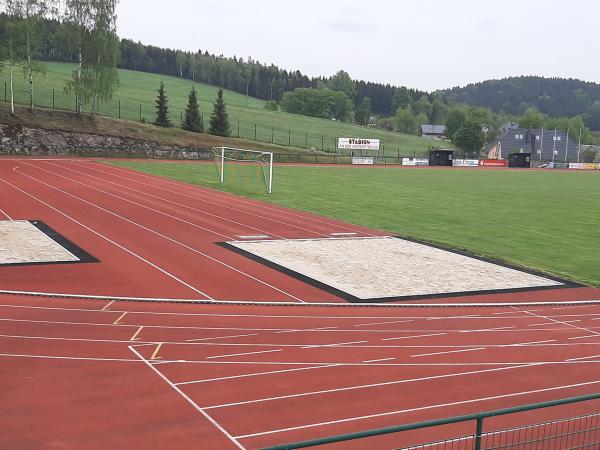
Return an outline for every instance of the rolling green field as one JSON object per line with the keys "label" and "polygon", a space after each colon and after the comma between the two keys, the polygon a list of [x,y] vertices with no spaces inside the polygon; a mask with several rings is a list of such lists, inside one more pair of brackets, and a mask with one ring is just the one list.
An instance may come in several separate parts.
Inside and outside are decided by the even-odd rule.
{"label": "rolling green field", "polygon": [[[230,91],[225,91],[224,96],[230,116],[232,137],[238,137],[238,123],[240,138],[255,139],[255,123],[256,127],[256,140],[288,146],[307,148],[313,147],[317,150],[334,151],[337,137],[352,137],[380,139],[387,155],[397,156],[399,150],[402,155],[425,154],[430,147],[451,147],[450,143],[441,143],[410,135],[374,129],[328,120],[290,114],[279,111],[264,110],[264,101],[251,97],[246,100],[246,96]],[[119,69],[120,89],[111,102],[101,103],[100,114],[115,117],[119,117],[119,100],[121,118],[137,121],[142,117],[148,122],[153,122],[155,115],[154,103],[160,81],[164,82],[169,101],[170,119],[176,125],[180,124],[181,115],[185,109],[192,82],[174,77]],[[64,93],[65,82],[72,76],[74,65],[62,63],[47,63],[47,74],[35,76],[35,104],[44,107],[53,107],[53,93],[55,108],[73,110],[75,103],[74,95]],[[196,84],[200,101],[200,108],[205,117],[206,128],[218,87],[202,84]],[[19,68],[15,81],[16,103],[28,104],[27,84]],[[10,73],[5,69],[0,74],[0,83],[6,83]]]}
{"label": "rolling green field", "polygon": [[[200,164],[120,161],[113,164],[234,193],[387,231],[393,234],[414,237],[451,246],[518,265],[540,270],[600,287],[600,173],[590,172],[528,171],[465,169],[433,170],[423,169],[293,166],[276,166],[274,170],[274,192],[271,196],[265,195],[261,185],[251,182],[242,187],[237,183],[220,187],[213,164]],[[254,180],[241,176],[242,181]]]}

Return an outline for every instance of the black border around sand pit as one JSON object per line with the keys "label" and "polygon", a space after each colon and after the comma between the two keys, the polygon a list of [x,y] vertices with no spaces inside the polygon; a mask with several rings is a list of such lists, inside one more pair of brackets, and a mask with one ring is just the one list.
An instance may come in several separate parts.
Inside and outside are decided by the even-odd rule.
{"label": "black border around sand pit", "polygon": [[547,279],[561,284],[553,286],[545,286],[471,291],[417,295],[371,298],[360,298],[320,281],[276,263],[272,261],[240,248],[228,242],[219,242],[218,245],[236,253],[294,278],[352,303],[383,303],[429,299],[436,299],[485,295],[527,292],[584,287],[584,285],[539,271],[508,264],[504,262],[479,256],[471,253],[420,240],[397,235],[392,237],[424,245],[441,250],[471,258]]}
{"label": "black border around sand pit", "polygon": [[92,263],[100,262],[99,260],[53,229],[43,222],[38,220],[29,220],[28,222],[34,226],[57,244],[79,259],[76,261],[42,261],[32,262],[10,263],[0,263],[0,267],[15,266],[47,265],[50,264],[69,264]]}

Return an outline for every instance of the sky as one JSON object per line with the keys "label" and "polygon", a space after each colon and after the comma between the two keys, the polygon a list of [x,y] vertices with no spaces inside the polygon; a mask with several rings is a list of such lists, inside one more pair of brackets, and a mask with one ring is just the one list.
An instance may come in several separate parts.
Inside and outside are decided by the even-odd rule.
{"label": "sky", "polygon": [[211,53],[248,58],[289,70],[299,70],[309,76],[331,76],[342,68],[354,78],[431,91],[487,80],[522,75],[574,78],[600,83],[600,2],[593,0],[423,0],[417,1],[395,0],[305,0],[292,2],[283,0],[122,0],[117,9],[119,35],[147,44],[184,50],[207,50]]}

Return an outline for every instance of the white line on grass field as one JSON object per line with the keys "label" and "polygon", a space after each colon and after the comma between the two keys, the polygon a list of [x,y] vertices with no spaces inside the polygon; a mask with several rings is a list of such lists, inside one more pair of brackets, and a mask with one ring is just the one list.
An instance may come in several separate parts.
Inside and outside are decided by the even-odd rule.
{"label": "white line on grass field", "polygon": [[[188,245],[145,226],[89,201],[33,177],[22,172],[20,174],[49,187],[63,193],[80,201],[96,208],[122,220],[158,236],[168,241],[187,249],[192,252],[204,257],[233,271],[251,279],[301,303],[305,302],[289,293],[251,275],[224,262]],[[75,181],[61,175],[55,174],[51,172],[33,165],[29,164],[31,166],[68,180]],[[193,287],[194,290],[212,300],[212,298]]]}
{"label": "white line on grass field", "polygon": [[148,361],[134,348],[136,346],[129,346],[128,348],[155,373],[162,379],[176,392],[188,402],[195,409],[199,412],[231,441],[235,445],[240,449],[245,450],[245,447],[240,444],[236,438],[229,433],[215,420],[189,397],[174,384]]}
{"label": "white line on grass field", "polygon": [[471,399],[459,401],[400,410],[347,418],[298,426],[260,432],[246,435],[236,436],[236,439],[242,439],[252,437],[310,428],[349,422],[387,416],[396,415],[406,413],[459,405],[476,403],[484,401],[495,400],[503,398],[508,398],[553,391],[562,390],[579,387],[600,384],[600,381],[588,382],[547,388],[527,391],[517,392],[493,396]]}
{"label": "white line on grass field", "polygon": [[326,394],[374,388],[404,384],[416,383],[426,381],[454,378],[459,378],[464,376],[484,374],[537,366],[541,364],[517,364],[513,366],[489,369],[454,373],[390,381],[378,383],[359,385],[315,391],[304,392],[300,393],[278,396],[262,398],[257,399],[203,407],[208,410],[213,409],[229,407],[255,403],[260,403],[293,398],[312,396],[320,396]]}

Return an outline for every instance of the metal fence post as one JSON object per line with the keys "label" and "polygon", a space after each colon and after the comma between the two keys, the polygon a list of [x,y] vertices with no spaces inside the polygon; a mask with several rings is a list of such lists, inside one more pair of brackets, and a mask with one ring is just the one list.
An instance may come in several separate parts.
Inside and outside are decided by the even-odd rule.
{"label": "metal fence post", "polygon": [[257,125],[255,122],[254,127],[254,139],[256,142],[257,138]]}
{"label": "metal fence post", "polygon": [[142,122],[142,106],[140,103],[139,108],[139,121]]}
{"label": "metal fence post", "polygon": [[306,132],[305,139],[305,149],[308,148],[308,132]]}
{"label": "metal fence post", "polygon": [[121,101],[119,98],[118,103],[118,118],[121,119]]}
{"label": "metal fence post", "polygon": [[4,101],[7,102],[7,83],[5,80],[4,87]]}
{"label": "metal fence post", "polygon": [[479,416],[476,421],[476,430],[474,446],[474,450],[481,450],[481,443],[483,431],[483,417]]}
{"label": "metal fence post", "polygon": [[274,127],[272,127],[272,131],[271,142],[273,145],[274,141]]}
{"label": "metal fence post", "polygon": [[238,119],[237,126],[237,137],[240,138],[240,122]]}
{"label": "metal fence post", "polygon": [[52,109],[55,109],[55,90],[53,87],[52,94]]}
{"label": "metal fence post", "polygon": [[324,137],[322,134],[322,151],[324,151]]}
{"label": "metal fence post", "polygon": [[288,135],[288,146],[291,146],[291,130],[289,130]]}

